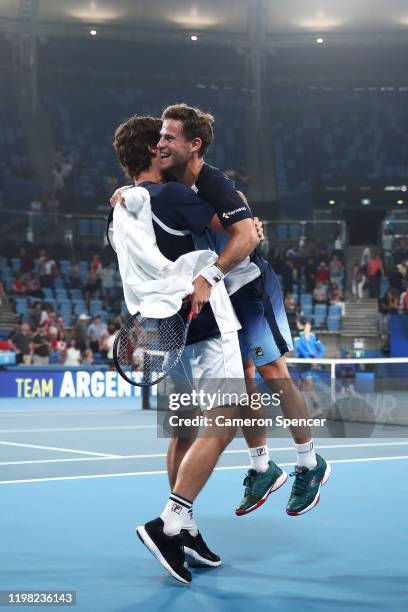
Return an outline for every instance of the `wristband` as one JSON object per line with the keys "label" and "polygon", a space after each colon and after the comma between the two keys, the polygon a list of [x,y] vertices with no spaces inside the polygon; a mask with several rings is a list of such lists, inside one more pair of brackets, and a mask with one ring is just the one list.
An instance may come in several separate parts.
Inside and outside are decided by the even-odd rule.
{"label": "wristband", "polygon": [[216,265],[213,265],[200,272],[200,275],[205,278],[212,288],[216,284],[224,279],[225,275]]}

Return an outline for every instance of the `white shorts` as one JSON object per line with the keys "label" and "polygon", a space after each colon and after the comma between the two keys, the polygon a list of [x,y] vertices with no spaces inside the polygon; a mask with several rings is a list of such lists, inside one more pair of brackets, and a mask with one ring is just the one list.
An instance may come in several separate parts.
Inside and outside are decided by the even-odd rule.
{"label": "white shorts", "polygon": [[190,410],[198,407],[203,410],[231,404],[235,405],[232,400],[246,392],[245,380],[237,331],[236,331],[186,346],[181,359],[177,366],[173,369],[170,375],[171,384],[173,393],[183,393],[190,394],[193,390],[200,394],[200,398],[212,396],[209,400],[200,401],[199,406],[193,404],[182,406],[182,410]]}

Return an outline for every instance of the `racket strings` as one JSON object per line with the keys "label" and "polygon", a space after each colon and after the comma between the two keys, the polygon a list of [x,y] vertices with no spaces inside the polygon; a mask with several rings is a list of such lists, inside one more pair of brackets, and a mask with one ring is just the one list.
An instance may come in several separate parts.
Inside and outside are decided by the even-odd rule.
{"label": "racket strings", "polygon": [[179,315],[165,319],[157,320],[147,319],[140,316],[131,317],[118,334],[117,355],[118,364],[121,370],[138,374],[139,384],[151,384],[162,379],[179,359],[184,348],[185,332],[185,326]]}

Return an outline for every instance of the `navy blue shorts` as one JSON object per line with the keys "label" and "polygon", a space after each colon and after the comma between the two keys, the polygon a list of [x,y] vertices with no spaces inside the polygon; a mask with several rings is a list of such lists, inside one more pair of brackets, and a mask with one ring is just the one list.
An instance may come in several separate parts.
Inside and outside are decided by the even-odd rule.
{"label": "navy blue shorts", "polygon": [[242,328],[239,333],[242,360],[252,360],[256,366],[263,365],[276,361],[280,357],[293,349],[293,345],[288,321],[283,302],[281,285],[271,267],[268,263],[259,277],[244,286],[231,296],[231,300]]}

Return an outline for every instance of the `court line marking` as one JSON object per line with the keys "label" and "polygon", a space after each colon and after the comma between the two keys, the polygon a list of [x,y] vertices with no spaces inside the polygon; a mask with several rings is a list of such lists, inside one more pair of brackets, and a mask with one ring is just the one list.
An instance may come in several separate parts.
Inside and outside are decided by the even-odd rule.
{"label": "court line marking", "polygon": [[[129,477],[151,475],[162,475],[167,474],[167,470],[156,470],[154,471],[148,471],[121,473],[99,474],[74,476],[54,477],[27,479],[0,481],[0,485],[56,481],[79,480],[109,478]],[[333,464],[367,462],[401,460],[408,460],[408,455],[403,455],[399,456],[377,457],[347,459],[329,460],[330,464]],[[218,467],[213,471],[219,471],[243,469],[248,469],[247,465],[239,466],[224,466]],[[288,467],[297,465],[293,462],[288,463],[279,463],[279,467]]]}
{"label": "court line marking", "polygon": [[13,433],[31,433],[54,432],[77,431],[98,431],[109,430],[146,429],[157,429],[157,424],[153,425],[133,425],[111,426],[82,427],[62,428],[55,428],[33,429],[18,429],[0,430],[0,434]]}
{"label": "court line marking", "polygon": [[74,453],[87,455],[91,455],[96,457],[111,458],[119,458],[120,456],[111,454],[94,452],[78,450],[79,449],[70,449],[59,447],[53,447],[49,446],[37,445],[22,443],[4,441],[0,441],[0,445],[16,447],[31,448],[45,450],[49,450],[61,452]]}
{"label": "court line marking", "polygon": [[[122,455],[104,455],[92,457],[69,458],[61,459],[24,460],[20,461],[12,461],[0,462],[0,467],[14,465],[31,465],[53,463],[78,462],[91,461],[117,460],[155,458],[163,458],[167,456],[167,453],[159,453],[155,454],[144,454]],[[347,448],[380,447],[399,446],[408,445],[408,439],[407,441],[393,442],[366,443],[348,444],[319,445],[318,449]],[[247,453],[248,449],[234,449],[230,450],[226,450],[223,454],[238,454]],[[286,447],[270,448],[271,452],[293,451],[295,447]],[[86,454],[84,451],[79,452]],[[99,455],[99,453],[94,454]]]}

